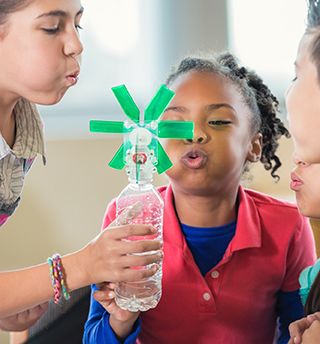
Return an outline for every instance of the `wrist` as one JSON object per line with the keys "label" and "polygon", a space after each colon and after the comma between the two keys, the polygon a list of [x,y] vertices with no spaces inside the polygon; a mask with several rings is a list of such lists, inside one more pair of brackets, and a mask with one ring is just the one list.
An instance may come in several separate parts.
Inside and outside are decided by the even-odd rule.
{"label": "wrist", "polygon": [[91,280],[88,267],[87,266],[85,250],[88,248],[86,247],[82,249],[73,253],[61,257],[62,263],[65,273],[66,284],[67,284],[69,290],[72,291],[91,284]]}
{"label": "wrist", "polygon": [[116,335],[118,339],[123,339],[130,335],[133,329],[135,323],[139,316],[139,312],[135,313],[134,312],[131,318],[124,321],[118,319],[111,314],[109,318],[109,323],[111,327]]}

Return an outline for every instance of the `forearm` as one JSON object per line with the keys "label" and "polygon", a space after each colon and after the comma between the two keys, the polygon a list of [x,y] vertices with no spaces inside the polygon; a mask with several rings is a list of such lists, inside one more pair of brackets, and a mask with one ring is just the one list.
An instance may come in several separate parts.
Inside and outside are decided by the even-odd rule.
{"label": "forearm", "polygon": [[6,272],[0,272],[0,295],[3,295],[0,305],[0,319],[17,313],[33,307],[50,299],[53,295],[53,289],[51,283],[48,267],[46,263],[24,269]]}
{"label": "forearm", "polygon": [[[3,295],[0,305],[0,318],[4,318],[33,307],[47,301],[52,298],[54,294],[50,276],[48,264],[44,263],[39,265],[13,271],[4,272],[0,272],[0,295]],[[62,265],[65,272],[65,280],[70,291],[81,287],[87,285],[86,280],[88,277],[82,272],[84,271],[81,266],[82,262],[82,250],[62,257]]]}

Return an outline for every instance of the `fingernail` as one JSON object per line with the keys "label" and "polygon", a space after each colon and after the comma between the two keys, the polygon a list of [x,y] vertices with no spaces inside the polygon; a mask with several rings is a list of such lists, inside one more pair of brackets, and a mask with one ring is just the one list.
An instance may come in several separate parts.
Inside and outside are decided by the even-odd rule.
{"label": "fingernail", "polygon": [[133,218],[134,217],[140,213],[143,207],[143,206],[142,202],[136,202],[136,203],[129,207],[128,212],[128,216],[129,218]]}
{"label": "fingernail", "polygon": [[149,227],[151,232],[154,233],[158,232],[157,231],[157,229],[155,227],[151,226]]}

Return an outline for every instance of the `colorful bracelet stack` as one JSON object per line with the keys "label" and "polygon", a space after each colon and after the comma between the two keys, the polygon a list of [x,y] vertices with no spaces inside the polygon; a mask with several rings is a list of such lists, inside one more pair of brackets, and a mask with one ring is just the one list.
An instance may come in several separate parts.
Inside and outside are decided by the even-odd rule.
{"label": "colorful bracelet stack", "polygon": [[66,282],[65,282],[61,259],[60,255],[56,253],[51,257],[47,258],[47,262],[49,266],[50,275],[54,292],[54,303],[58,304],[60,300],[62,295],[65,300],[69,300],[70,299],[70,295],[67,289]]}

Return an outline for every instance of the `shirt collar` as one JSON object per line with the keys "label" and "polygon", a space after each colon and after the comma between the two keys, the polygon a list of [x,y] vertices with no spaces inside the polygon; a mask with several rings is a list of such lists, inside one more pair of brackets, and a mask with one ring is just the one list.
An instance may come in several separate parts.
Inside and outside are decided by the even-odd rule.
{"label": "shirt collar", "polygon": [[257,247],[261,247],[261,223],[260,219],[256,205],[254,201],[250,196],[240,185],[238,195],[239,209],[238,207],[237,223],[236,232],[234,237],[229,247],[230,253],[239,250],[249,248]]}
{"label": "shirt collar", "polygon": [[[240,186],[239,188],[238,195],[239,208],[238,209],[236,231],[232,240],[226,251],[226,255],[230,255],[235,251],[255,247],[261,247],[261,223],[257,208],[255,203],[251,196]],[[172,188],[170,184],[169,184],[166,190],[165,196],[166,208],[164,220],[172,228],[179,228],[180,226],[177,216],[172,216],[175,212]],[[174,231],[164,231],[164,236],[166,236],[166,241],[170,242],[176,245],[182,246],[184,241],[182,232],[174,234]]]}
{"label": "shirt collar", "polygon": [[35,105],[25,99],[21,98],[14,107],[14,111],[16,124],[16,137],[12,150],[8,145],[0,133],[0,159],[1,159],[11,152],[18,158],[31,159],[35,158],[37,154],[42,155],[44,164],[46,160],[43,133],[43,126],[38,112]]}
{"label": "shirt collar", "polygon": [[11,149],[10,148],[2,136],[0,132],[0,160],[2,159],[11,152]]}

